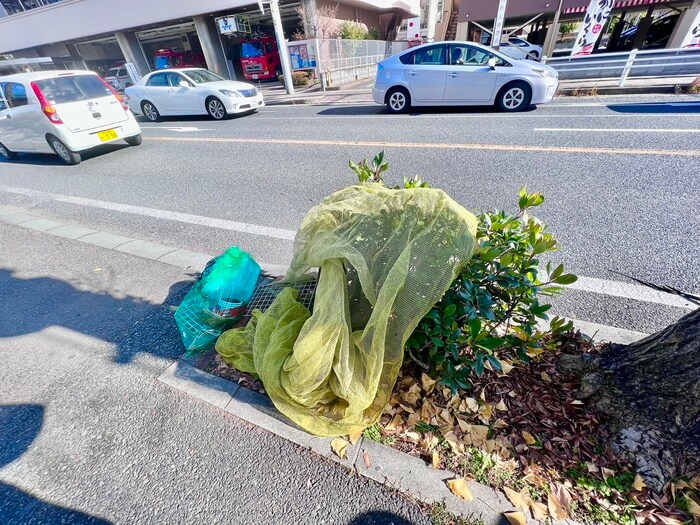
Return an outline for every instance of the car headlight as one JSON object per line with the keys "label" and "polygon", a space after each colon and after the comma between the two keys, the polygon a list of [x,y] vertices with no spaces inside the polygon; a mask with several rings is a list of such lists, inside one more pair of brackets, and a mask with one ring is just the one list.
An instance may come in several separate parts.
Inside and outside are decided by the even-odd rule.
{"label": "car headlight", "polygon": [[230,90],[223,89],[218,91],[224,95],[230,97],[242,97],[242,96],[239,92]]}
{"label": "car headlight", "polygon": [[534,71],[544,78],[557,78],[557,73],[553,73],[551,70],[547,69],[534,69]]}

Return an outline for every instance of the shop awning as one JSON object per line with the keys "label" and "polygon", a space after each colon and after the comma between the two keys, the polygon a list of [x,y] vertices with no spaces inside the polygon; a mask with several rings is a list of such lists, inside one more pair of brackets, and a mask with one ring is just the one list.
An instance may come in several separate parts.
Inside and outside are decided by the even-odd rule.
{"label": "shop awning", "polygon": [[[666,3],[670,2],[672,0],[620,0],[615,3],[615,8],[626,8],[649,5],[655,4]],[[588,7],[588,3],[582,6],[572,7],[563,10],[563,14],[569,14],[582,13],[586,12]]]}

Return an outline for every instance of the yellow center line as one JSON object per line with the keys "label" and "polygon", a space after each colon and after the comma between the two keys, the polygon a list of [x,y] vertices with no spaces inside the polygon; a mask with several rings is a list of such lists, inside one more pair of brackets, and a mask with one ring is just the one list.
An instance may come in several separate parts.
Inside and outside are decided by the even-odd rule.
{"label": "yellow center line", "polygon": [[217,138],[189,137],[149,137],[147,141],[184,142],[200,142],[223,143],[252,144],[295,145],[318,146],[356,146],[382,148],[402,148],[501,151],[563,153],[582,153],[605,154],[671,156],[689,157],[700,157],[700,150],[674,150],[652,149],[582,147],[511,145],[454,143],[414,143],[402,142],[327,140],[279,139]]}

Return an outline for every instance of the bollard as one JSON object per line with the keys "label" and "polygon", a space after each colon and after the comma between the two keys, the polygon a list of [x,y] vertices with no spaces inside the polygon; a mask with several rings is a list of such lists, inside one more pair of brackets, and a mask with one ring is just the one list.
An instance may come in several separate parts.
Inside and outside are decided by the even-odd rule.
{"label": "bollard", "polygon": [[629,74],[633,64],[636,56],[638,52],[638,49],[633,49],[630,53],[618,83],[618,87],[623,87]]}

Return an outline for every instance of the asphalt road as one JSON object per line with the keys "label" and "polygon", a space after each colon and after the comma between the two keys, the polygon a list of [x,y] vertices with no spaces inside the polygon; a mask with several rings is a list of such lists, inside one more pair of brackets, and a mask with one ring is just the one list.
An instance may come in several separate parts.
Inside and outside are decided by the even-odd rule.
{"label": "asphalt road", "polygon": [[[336,189],[354,182],[354,174],[346,168],[348,159],[357,161],[384,149],[390,163],[389,183],[416,175],[445,190],[470,210],[514,209],[521,186],[544,193],[548,202],[536,213],[560,239],[561,251],[552,258],[579,275],[615,282],[626,282],[616,271],[690,292],[700,293],[700,276],[697,204],[700,198],[700,101],[695,97],[649,97],[567,98],[529,112],[511,115],[482,108],[462,110],[427,110],[404,116],[389,116],[378,106],[278,106],[265,108],[257,114],[221,122],[197,118],[172,118],[157,124],[143,123],[144,144],[137,148],[112,145],[90,155],[77,167],[62,166],[52,157],[25,155],[16,164],[0,163],[0,204],[19,206],[48,217],[206,253],[217,253],[236,243],[267,263],[287,263],[291,257],[292,243],[290,239],[308,209]],[[585,292],[575,299],[556,299],[557,313],[642,332],[653,331],[678,317],[684,311],[663,305]],[[253,226],[242,231],[215,224],[221,219]],[[167,213],[176,212],[197,216],[197,220],[175,221]],[[258,230],[259,225],[288,231],[280,235]],[[126,214],[124,204],[149,209]],[[88,199],[82,203],[66,202],[65,196]],[[37,192],[29,196],[16,193],[28,189]]]}
{"label": "asphalt road", "polygon": [[[50,156],[23,155],[16,163],[0,163],[0,210],[8,209],[205,253],[217,253],[236,243],[267,263],[288,263],[294,234],[307,209],[334,190],[354,182],[346,163],[385,150],[391,165],[389,183],[418,174],[471,209],[514,208],[520,186],[545,193],[548,202],[537,214],[558,234],[563,248],[554,258],[586,278],[590,288],[575,290],[554,302],[558,314],[648,333],[677,318],[688,310],[642,297],[627,298],[613,269],[662,284],[700,293],[698,230],[700,101],[668,97],[662,105],[635,98],[615,99],[571,99],[516,116],[482,110],[435,111],[391,118],[376,107],[336,106],[269,107],[255,115],[222,122],[199,119],[173,119],[157,124],[143,124],[144,144],[136,148],[110,146],[88,155],[79,167],[63,166]],[[0,223],[0,523],[269,523],[294,524],[429,523],[429,517],[413,503],[295,446],[157,383],[155,379],[182,351],[169,307],[178,304],[193,276],[171,266]]]}

